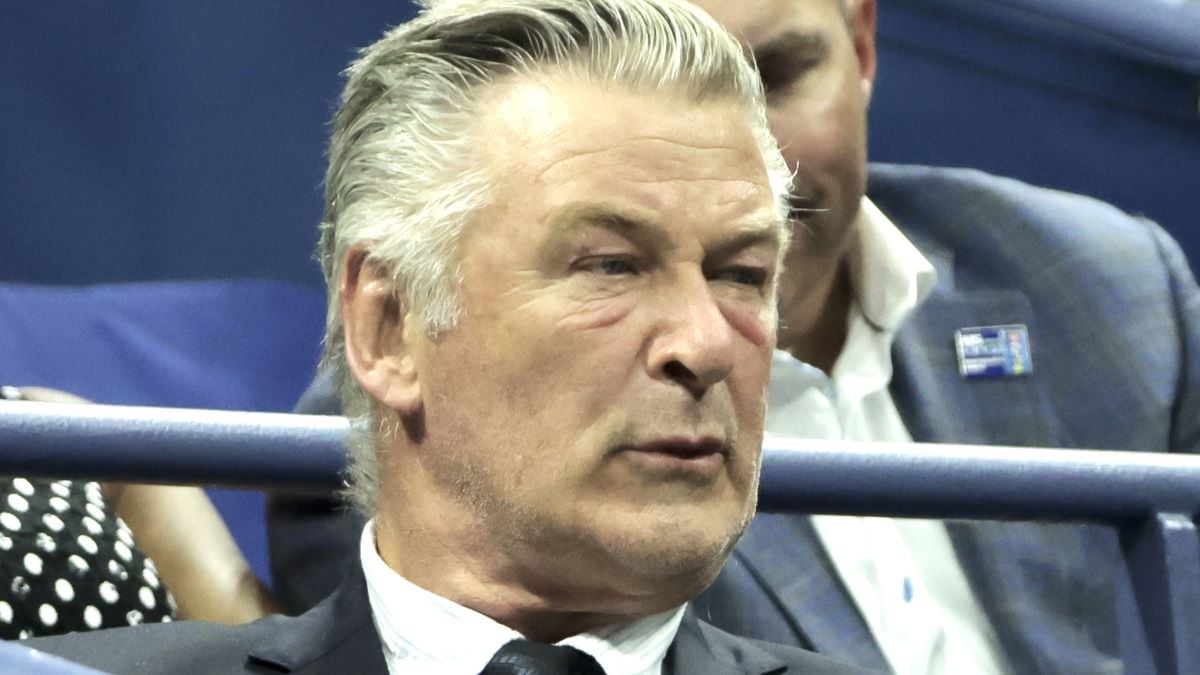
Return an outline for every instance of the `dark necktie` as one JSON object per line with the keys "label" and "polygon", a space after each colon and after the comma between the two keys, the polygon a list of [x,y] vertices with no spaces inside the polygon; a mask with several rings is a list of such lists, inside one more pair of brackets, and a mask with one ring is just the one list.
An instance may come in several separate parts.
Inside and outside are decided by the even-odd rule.
{"label": "dark necktie", "polygon": [[515,639],[504,645],[492,658],[479,675],[605,675],[605,671],[592,656],[573,647],[552,645],[521,639]]}

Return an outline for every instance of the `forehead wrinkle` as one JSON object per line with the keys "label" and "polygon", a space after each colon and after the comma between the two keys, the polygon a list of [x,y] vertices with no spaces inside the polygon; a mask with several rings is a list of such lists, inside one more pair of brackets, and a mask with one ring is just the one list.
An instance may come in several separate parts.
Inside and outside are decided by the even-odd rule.
{"label": "forehead wrinkle", "polygon": [[[753,164],[760,159],[756,153],[750,153],[731,147],[719,145],[704,145],[688,143],[669,138],[653,136],[644,136],[624,141],[617,145],[606,145],[602,147],[571,150],[566,151],[563,156],[555,159],[535,174],[535,180],[542,181],[547,179],[547,175],[577,160],[593,159],[607,155],[613,155],[612,162],[621,164],[625,169],[637,168],[643,171],[657,171],[668,165],[699,169],[717,165],[728,171],[730,164],[692,157],[687,158],[665,155],[659,152],[652,152],[643,157],[652,157],[656,165],[652,168],[643,167],[644,161],[632,162],[620,161],[620,155],[626,152],[638,152],[630,147],[639,143],[666,144],[682,148],[709,156],[713,153],[732,153],[738,157],[740,163],[747,162]],[[648,179],[642,182],[663,182],[683,180],[707,180],[727,182],[756,182],[748,179],[731,179],[720,177],[703,177],[687,178],[675,177],[666,180]]]}

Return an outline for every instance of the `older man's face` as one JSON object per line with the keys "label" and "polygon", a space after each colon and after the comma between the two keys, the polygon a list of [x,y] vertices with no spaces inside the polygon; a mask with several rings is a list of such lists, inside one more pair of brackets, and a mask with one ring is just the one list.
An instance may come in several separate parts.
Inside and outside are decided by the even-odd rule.
{"label": "older man's face", "polygon": [[499,182],[494,202],[469,225],[461,248],[462,314],[457,325],[423,347],[418,356],[429,468],[461,507],[478,521],[480,540],[502,552],[525,582],[620,586],[670,578],[709,579],[754,511],[765,391],[774,339],[772,296],[780,235],[764,166],[742,109],[728,104],[695,105],[660,94],[635,94],[617,87],[599,88],[564,76],[505,84],[495,94],[479,133],[491,143],[487,160]]}

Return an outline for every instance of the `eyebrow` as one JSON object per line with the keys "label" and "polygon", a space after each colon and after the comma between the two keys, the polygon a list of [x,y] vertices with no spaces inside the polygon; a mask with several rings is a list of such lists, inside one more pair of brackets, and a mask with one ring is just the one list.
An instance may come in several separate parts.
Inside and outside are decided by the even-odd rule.
{"label": "eyebrow", "polygon": [[668,245],[669,237],[663,229],[650,221],[635,215],[607,205],[591,203],[569,205],[553,213],[550,217],[550,233],[539,248],[542,254],[549,253],[577,232],[587,227],[597,227],[610,231],[643,247],[655,247]]}
{"label": "eyebrow", "polygon": [[[590,203],[570,205],[550,215],[550,234],[539,247],[540,256],[549,255],[573,234],[586,227],[601,227],[629,240],[640,247],[652,249],[671,245],[671,238],[663,228],[652,221],[607,205]],[[738,233],[722,240],[706,251],[705,257],[720,259],[757,245],[781,246],[783,237],[780,223],[774,219],[752,222],[738,228]]]}
{"label": "eyebrow", "polygon": [[705,257],[709,259],[724,260],[733,256],[742,251],[758,246],[767,246],[777,250],[782,246],[782,237],[778,224],[774,222],[768,222],[724,240],[708,250]]}

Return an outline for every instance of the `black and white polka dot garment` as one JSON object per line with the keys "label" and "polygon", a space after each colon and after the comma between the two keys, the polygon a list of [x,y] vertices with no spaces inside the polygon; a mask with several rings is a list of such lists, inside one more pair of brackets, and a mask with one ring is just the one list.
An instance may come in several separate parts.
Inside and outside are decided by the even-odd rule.
{"label": "black and white polka dot garment", "polygon": [[104,500],[98,483],[91,482],[51,481],[0,477],[0,639],[17,639],[175,619],[175,603],[159,579],[153,563],[137,547],[128,527],[113,513]]}

